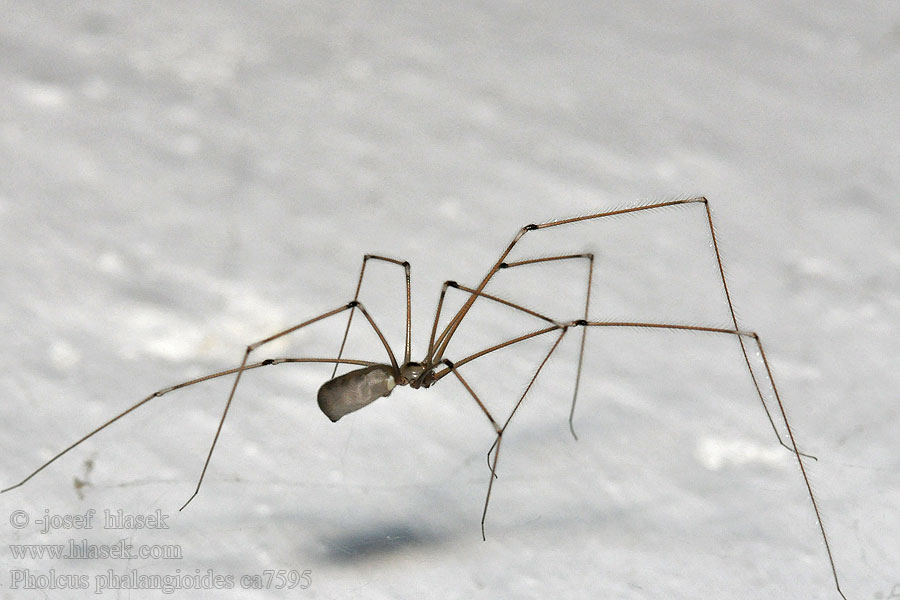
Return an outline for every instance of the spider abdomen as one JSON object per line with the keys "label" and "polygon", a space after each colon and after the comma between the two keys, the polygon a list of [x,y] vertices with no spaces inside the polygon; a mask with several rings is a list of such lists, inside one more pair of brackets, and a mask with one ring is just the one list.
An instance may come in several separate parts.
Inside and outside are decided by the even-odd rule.
{"label": "spider abdomen", "polygon": [[318,405],[329,419],[335,422],[345,415],[360,409],[371,403],[379,398],[388,396],[396,385],[392,369],[389,365],[373,365],[351,371],[335,378],[323,384],[318,391]]}

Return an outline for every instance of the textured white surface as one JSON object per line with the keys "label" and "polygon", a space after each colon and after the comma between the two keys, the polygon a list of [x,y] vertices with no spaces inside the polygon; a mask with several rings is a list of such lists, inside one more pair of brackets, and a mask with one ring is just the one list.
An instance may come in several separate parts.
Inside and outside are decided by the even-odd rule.
{"label": "textured white surface", "polygon": [[[7,5],[0,31],[0,212],[2,357],[0,431],[3,485],[11,484],[80,435],[155,389],[236,363],[245,344],[349,301],[366,251],[407,259],[413,264],[414,355],[423,351],[441,281],[475,284],[521,224],[700,193],[710,197],[741,322],[762,336],[801,446],[821,459],[808,465],[848,598],[881,598],[900,582],[900,409],[897,341],[900,323],[900,143],[900,3],[761,3],[742,7],[647,2],[589,7],[537,3],[281,3],[153,4],[28,2]],[[577,342],[568,335],[505,437],[484,543],[478,530],[492,430],[462,388],[449,378],[428,392],[402,390],[333,425],[318,411],[314,394],[331,369],[285,365],[246,374],[199,496],[183,513],[176,510],[192,492],[228,390],[225,379],[156,399],[1,499],[0,598],[82,597],[75,592],[10,589],[12,572],[101,575],[208,573],[234,577],[235,590],[203,591],[199,598],[287,598],[286,591],[242,592],[239,578],[272,569],[311,570],[312,586],[293,598],[497,598],[836,598],[823,547],[795,461],[775,443],[733,340],[701,334],[591,330],[574,443],[566,426]],[[615,219],[527,238],[521,256],[592,250],[598,255],[592,316],[727,325],[701,210],[687,208]],[[505,275],[494,290],[565,319],[578,317],[584,269],[570,266]],[[541,340],[465,370],[473,386],[501,415],[515,400],[551,340]],[[123,538],[133,545],[176,544],[183,560],[16,559],[6,544],[114,543]],[[40,530],[10,526],[7,515],[80,514],[90,509],[169,514],[167,530]],[[401,270],[375,267],[362,296],[395,345],[402,340]],[[507,313],[484,311],[453,343],[460,355],[536,325]],[[333,356],[342,326],[336,320],[260,350],[260,356]],[[380,361],[379,351],[360,328],[352,355]],[[100,597],[159,598],[157,591],[121,590]]]}

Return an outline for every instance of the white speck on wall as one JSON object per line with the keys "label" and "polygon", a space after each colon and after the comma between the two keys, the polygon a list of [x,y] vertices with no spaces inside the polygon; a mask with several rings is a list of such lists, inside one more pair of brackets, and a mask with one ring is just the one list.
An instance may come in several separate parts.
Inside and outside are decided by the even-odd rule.
{"label": "white speck on wall", "polygon": [[142,354],[159,357],[171,361],[183,361],[196,356],[206,335],[197,325],[183,320],[174,319],[158,307],[146,305],[131,306],[126,315],[119,317],[129,334],[121,339],[136,341],[123,347],[123,354],[129,358],[134,358]]}
{"label": "white speck on wall", "polygon": [[462,213],[462,209],[460,204],[457,200],[449,199],[443,199],[438,206],[438,210],[441,217],[449,221],[455,221],[459,219]]}
{"label": "white speck on wall", "polygon": [[69,371],[76,367],[81,362],[82,358],[81,353],[69,343],[63,340],[56,340],[50,347],[49,356],[50,360],[54,367],[61,371]]}
{"label": "white speck on wall", "polygon": [[741,466],[750,464],[785,465],[792,457],[781,445],[764,447],[745,440],[713,437],[704,437],[697,442],[694,455],[703,466],[712,471],[717,471],[730,466]]}
{"label": "white speck on wall", "polygon": [[70,92],[62,87],[50,84],[28,81],[30,82],[20,82],[19,87],[19,91],[24,100],[34,105],[42,108],[55,110],[64,108],[68,106],[70,102],[71,96]]}
{"label": "white speck on wall", "polygon": [[112,275],[124,275],[126,271],[124,263],[121,258],[117,253],[107,252],[99,256],[97,260],[97,268],[104,273]]}
{"label": "white speck on wall", "polygon": [[202,140],[196,136],[190,135],[181,135],[175,141],[175,151],[182,156],[192,156],[198,153],[202,147]]}

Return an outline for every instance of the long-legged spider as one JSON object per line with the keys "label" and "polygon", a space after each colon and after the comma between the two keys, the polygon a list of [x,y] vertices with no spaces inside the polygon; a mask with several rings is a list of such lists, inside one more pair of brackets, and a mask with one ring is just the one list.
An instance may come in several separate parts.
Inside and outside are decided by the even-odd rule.
{"label": "long-legged spider", "polygon": [[[430,387],[451,374],[461,383],[494,428],[496,437],[487,454],[490,474],[481,521],[482,536],[504,432],[549,359],[570,329],[582,328],[574,392],[569,415],[569,427],[574,437],[573,419],[581,376],[587,328],[591,327],[648,328],[702,332],[733,336],[738,340],[746,366],[766,415],[780,444],[795,456],[818,524],[837,591],[843,597],[832,552],[802,458],[816,458],[800,451],[791,428],[759,336],[754,332],[739,328],[724,273],[708,201],[701,197],[644,205],[521,227],[477,287],[468,287],[449,280],[444,283],[439,297],[426,354],[420,361],[411,361],[411,299],[409,262],[368,254],[364,258],[353,300],[340,306],[248,345],[239,366],[186,381],[158,390],[107,421],[55,455],[18,483],[0,491],[6,492],[21,486],[73,448],[151,400],[173,391],[227,375],[236,375],[194,492],[179,510],[184,509],[198,493],[242,375],[247,370],[284,363],[334,363],[333,377],[318,390],[318,406],[334,422],[382,397],[388,396],[396,386],[409,386],[414,389]],[[511,262],[505,261],[517,243],[530,232],[623,214],[700,203],[704,208],[723,290],[728,305],[732,327],[726,328],[670,323],[599,321],[589,320],[590,291],[593,273],[594,256],[590,253],[561,255]],[[586,260],[588,264],[587,290],[583,318],[561,321],[483,291],[498,271],[533,264],[568,260]],[[555,339],[534,372],[525,389],[502,424],[491,413],[459,370],[463,365],[502,348],[555,332]],[[401,266],[405,271],[406,294],[406,323],[403,361],[398,361],[386,338],[358,298],[369,259]],[[545,327],[512,338],[456,360],[445,358],[448,344],[473,305],[480,298],[530,315],[547,322]],[[348,311],[348,318],[337,358],[288,357],[249,362],[250,354],[262,346],[315,323]],[[342,358],[355,310],[360,311],[382,344],[389,359],[387,363]],[[782,438],[748,355],[747,342],[758,350],[780,416],[787,432],[787,442]],[[438,326],[446,292],[451,287],[469,295],[461,307],[438,333]],[[358,367],[340,376],[335,376],[340,364]]]}

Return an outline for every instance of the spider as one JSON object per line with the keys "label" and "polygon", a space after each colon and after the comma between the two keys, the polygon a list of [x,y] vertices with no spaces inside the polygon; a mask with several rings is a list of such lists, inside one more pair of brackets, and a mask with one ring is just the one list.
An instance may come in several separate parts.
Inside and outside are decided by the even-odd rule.
{"label": "spider", "polygon": [[[170,392],[216,378],[234,375],[233,382],[194,492],[178,510],[183,510],[198,494],[243,372],[266,366],[287,363],[326,363],[335,365],[331,378],[320,387],[317,397],[320,409],[333,422],[390,394],[398,386],[408,386],[413,389],[428,388],[452,375],[463,387],[493,427],[496,436],[487,454],[490,476],[481,519],[482,538],[486,540],[484,526],[497,469],[497,464],[504,433],[547,362],[570,330],[581,329],[580,346],[573,398],[569,413],[569,429],[576,439],[573,421],[581,377],[587,328],[600,327],[682,330],[732,336],[739,342],[746,366],[766,415],[780,444],[795,456],[819,527],[836,588],[841,597],[846,599],[841,589],[832,552],[802,457],[816,459],[800,451],[789,423],[758,333],[739,328],[725,277],[708,200],[704,196],[642,205],[521,227],[479,284],[471,288],[450,280],[443,283],[426,352],[420,361],[411,360],[411,294],[409,262],[376,255],[364,255],[353,300],[347,303],[250,344],[245,349],[239,366],[199,377],[158,390],[110,419],[52,457],[18,483],[0,491],[7,492],[23,485],[45,468],[86,440],[148,402]],[[506,259],[520,240],[531,232],[619,215],[686,205],[700,205],[704,209],[721,282],[730,313],[731,327],[725,328],[672,323],[601,321],[589,320],[590,292],[593,274],[594,256],[589,253],[560,255],[510,262]],[[582,319],[560,321],[484,291],[498,271],[531,264],[577,260],[588,261],[587,291]],[[539,336],[551,336],[553,343],[534,371],[526,387],[505,420],[496,419],[460,372],[460,367],[485,355]],[[448,344],[477,300],[497,303],[545,321],[545,327],[512,338],[456,360],[445,358]],[[401,267],[405,274],[406,304],[405,342],[402,362],[398,359],[381,330],[358,298],[369,261],[379,261]],[[348,312],[347,321],[337,358],[277,358],[250,362],[250,355],[262,346],[318,322]],[[342,358],[352,320],[358,310],[380,341],[388,357],[387,363]],[[778,415],[786,426],[787,442],[780,434],[748,355],[748,344],[759,352],[767,380],[773,391]],[[441,331],[437,331],[446,293],[451,287],[469,295]],[[336,377],[338,365],[352,365],[355,369]]]}

